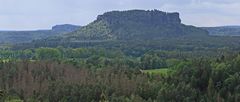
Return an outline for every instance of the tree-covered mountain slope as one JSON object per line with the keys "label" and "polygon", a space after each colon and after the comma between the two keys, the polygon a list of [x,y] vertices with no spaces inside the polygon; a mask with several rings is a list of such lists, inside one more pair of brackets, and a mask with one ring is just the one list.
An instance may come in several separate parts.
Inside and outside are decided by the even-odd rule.
{"label": "tree-covered mountain slope", "polygon": [[240,26],[221,26],[217,27],[201,27],[204,29],[208,31],[210,35],[219,36],[240,36]]}

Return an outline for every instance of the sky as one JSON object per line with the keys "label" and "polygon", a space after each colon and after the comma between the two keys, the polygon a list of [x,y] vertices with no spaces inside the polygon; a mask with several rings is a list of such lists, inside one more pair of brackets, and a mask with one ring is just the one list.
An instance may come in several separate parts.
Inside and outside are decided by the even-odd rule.
{"label": "sky", "polygon": [[80,25],[84,26],[96,19],[97,15],[103,14],[105,12],[115,10],[128,10],[135,9],[150,10],[157,9],[162,11],[171,12],[179,12],[183,23],[188,25],[201,26],[211,26],[234,25],[240,25],[240,0],[0,0],[0,30],[24,30],[47,29],[51,28],[53,25],[62,24],[71,24]]}

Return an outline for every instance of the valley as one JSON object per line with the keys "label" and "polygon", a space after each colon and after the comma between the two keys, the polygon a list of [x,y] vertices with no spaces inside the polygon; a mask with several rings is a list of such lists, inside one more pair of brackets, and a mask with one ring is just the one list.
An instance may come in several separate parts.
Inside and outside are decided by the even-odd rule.
{"label": "valley", "polygon": [[0,101],[7,102],[236,102],[240,101],[240,37],[236,36],[238,27],[222,28],[198,27],[183,24],[180,17],[180,13],[176,12],[166,12],[158,10],[128,10],[124,11],[112,11],[101,14],[93,21],[85,26],[63,25],[54,26],[51,30],[27,31],[0,31],[0,40],[1,44],[0,51]]}

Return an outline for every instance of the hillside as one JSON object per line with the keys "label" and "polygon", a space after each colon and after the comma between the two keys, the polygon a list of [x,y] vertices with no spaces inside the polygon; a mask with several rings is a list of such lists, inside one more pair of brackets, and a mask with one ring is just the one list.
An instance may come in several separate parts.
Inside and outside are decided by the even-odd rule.
{"label": "hillside", "polygon": [[[139,10],[131,10],[127,11],[116,11],[108,12],[98,16],[96,20],[91,23],[87,25],[82,27],[74,32],[68,33],[58,36],[49,37],[45,39],[36,40],[31,43],[19,44],[13,47],[16,49],[34,48],[43,47],[57,47],[59,46],[76,48],[79,47],[90,47],[113,48],[120,48],[131,53],[138,55],[139,51],[143,50],[145,51],[154,49],[159,50],[171,50],[194,51],[200,51],[231,48],[238,49],[240,47],[236,47],[240,42],[239,38],[233,37],[222,37],[210,36],[206,30],[192,26],[182,24],[178,13],[169,13],[156,10],[149,11]],[[128,51],[133,50],[135,51]]]}
{"label": "hillside", "polygon": [[115,11],[104,13],[103,15],[99,15],[96,20],[89,24],[74,32],[67,34],[63,35],[63,39],[69,41],[90,40],[121,40],[152,39],[150,40],[168,37],[192,36],[192,35],[197,36],[207,35],[207,32],[201,29],[192,26],[188,26],[181,23],[181,19],[179,17],[179,13],[169,13],[156,10],[147,11],[141,10],[131,10],[127,11]]}
{"label": "hillside", "polygon": [[210,35],[219,36],[240,36],[240,26],[222,26],[218,27],[201,27],[204,29],[208,31]]}
{"label": "hillside", "polygon": [[39,39],[46,38],[50,36],[55,36],[60,35],[62,34],[71,32],[76,30],[79,29],[79,26],[72,25],[66,24],[64,25],[57,25],[51,28],[53,29],[49,30],[44,30],[28,31],[0,31],[0,43],[20,43],[31,42],[33,40]]}

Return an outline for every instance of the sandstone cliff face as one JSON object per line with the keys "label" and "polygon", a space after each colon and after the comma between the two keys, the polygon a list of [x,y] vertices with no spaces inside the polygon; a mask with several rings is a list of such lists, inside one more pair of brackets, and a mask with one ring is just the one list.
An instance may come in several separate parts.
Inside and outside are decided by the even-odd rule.
{"label": "sandstone cliff face", "polygon": [[98,16],[96,21],[100,21],[103,20],[109,23],[110,24],[119,24],[123,23],[134,22],[146,24],[153,25],[173,24],[181,24],[181,19],[179,17],[179,13],[169,13],[156,10],[149,11],[139,10],[132,10],[130,11],[118,11],[108,12]]}

